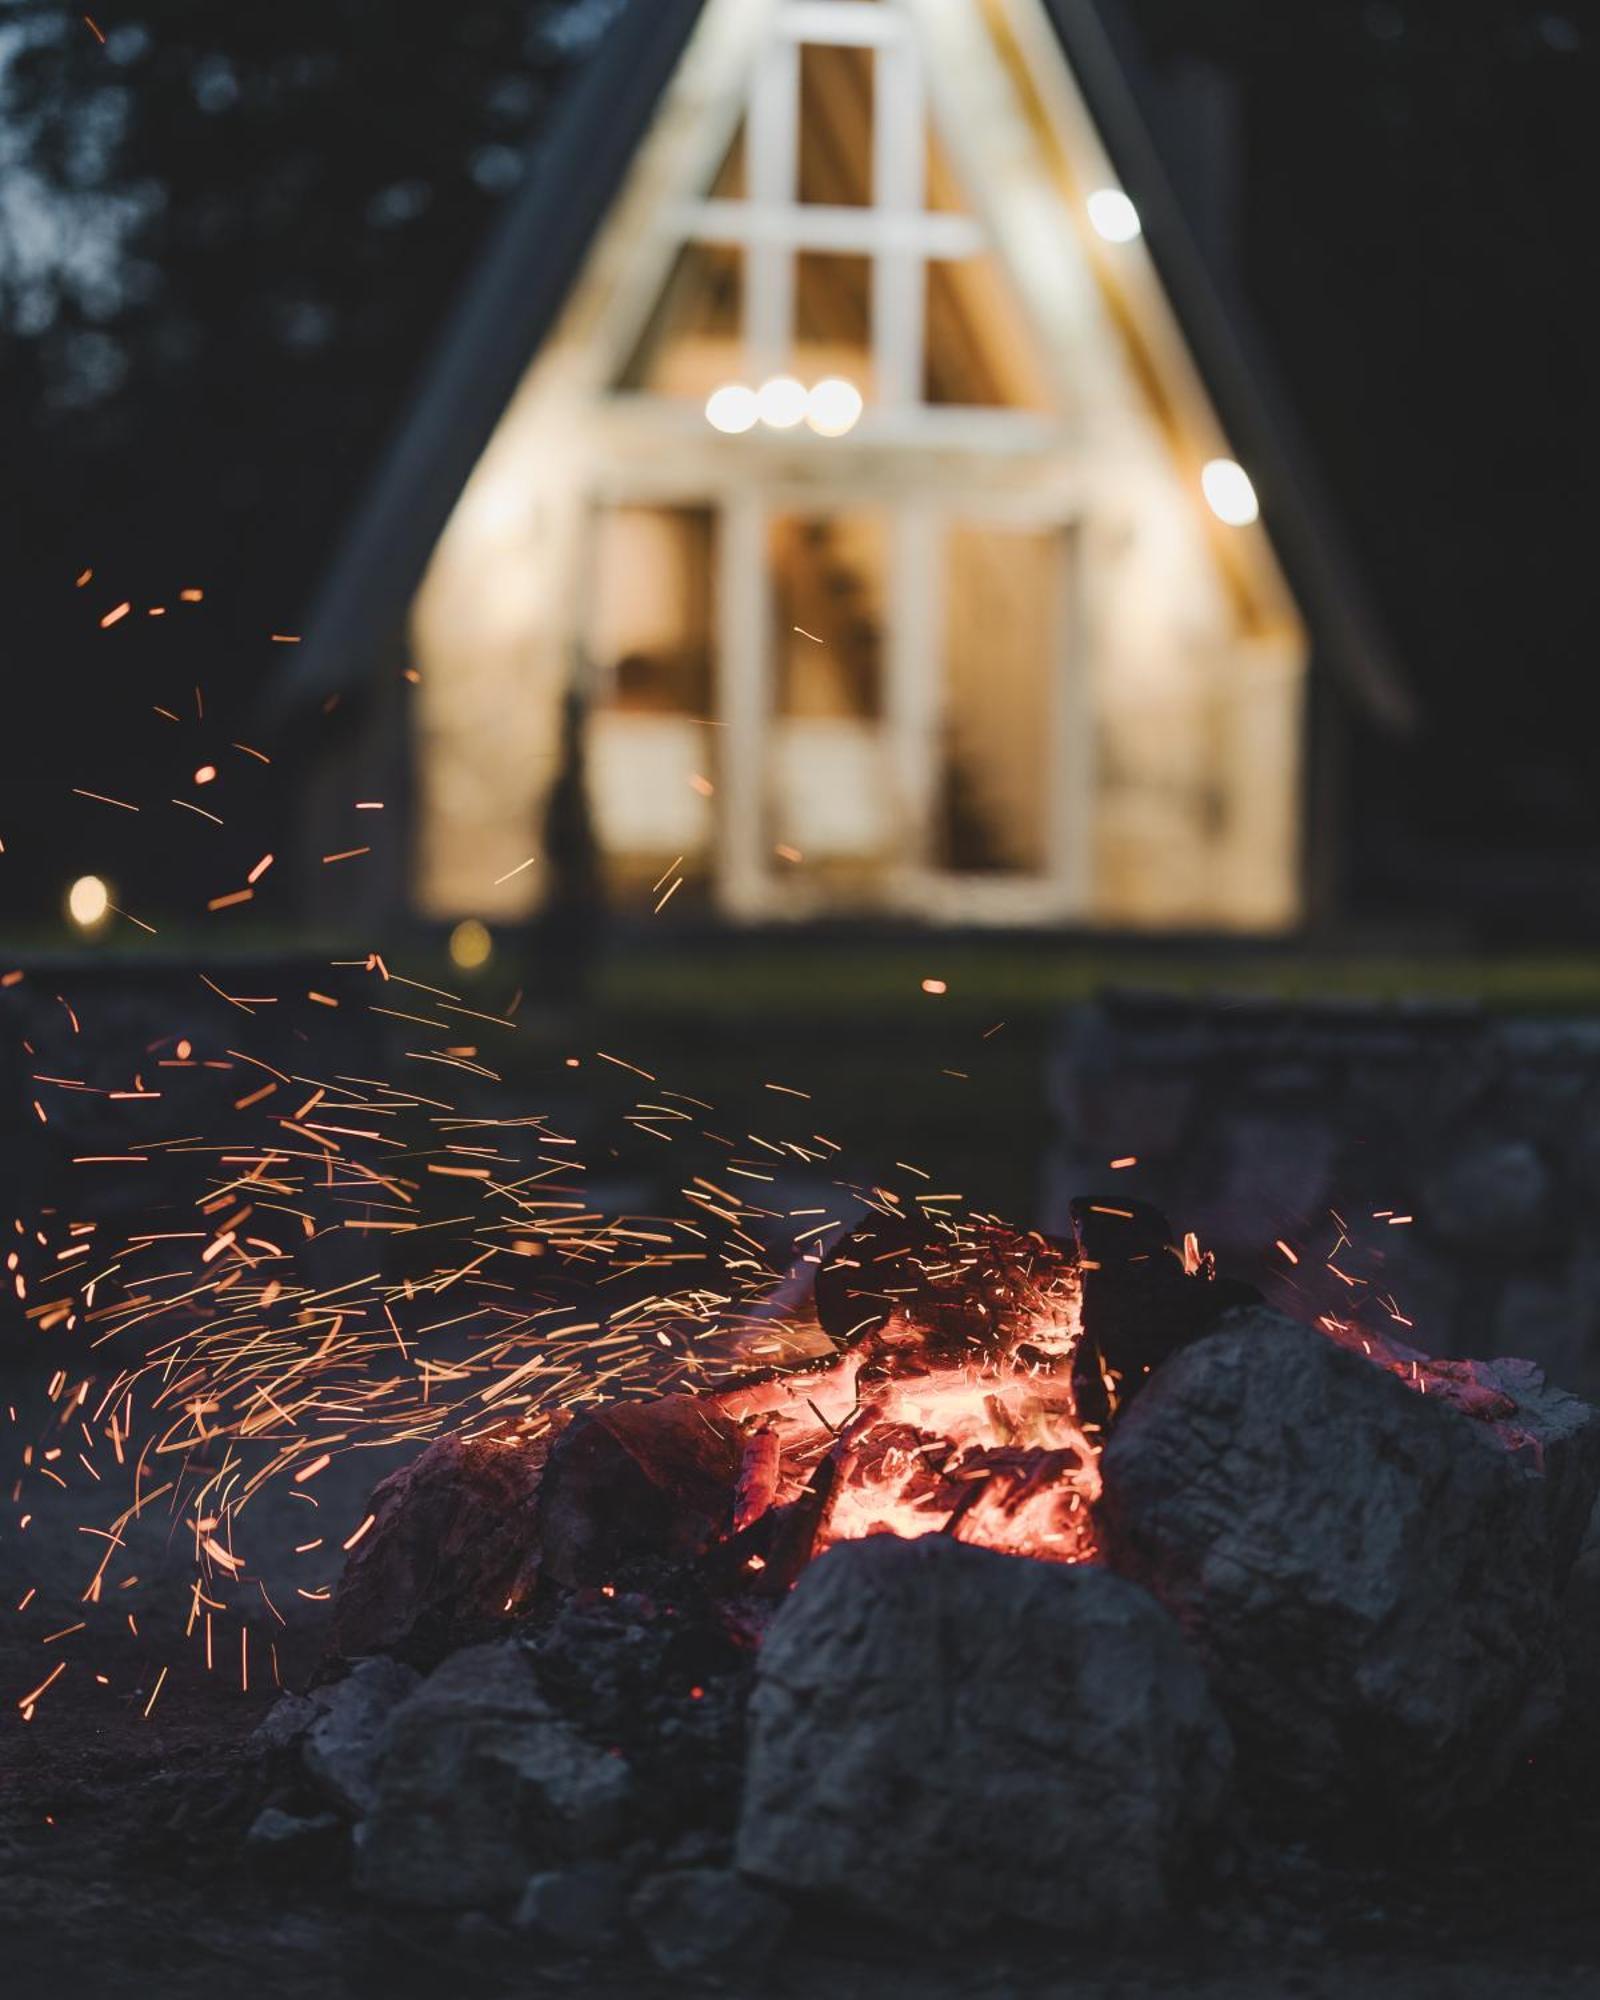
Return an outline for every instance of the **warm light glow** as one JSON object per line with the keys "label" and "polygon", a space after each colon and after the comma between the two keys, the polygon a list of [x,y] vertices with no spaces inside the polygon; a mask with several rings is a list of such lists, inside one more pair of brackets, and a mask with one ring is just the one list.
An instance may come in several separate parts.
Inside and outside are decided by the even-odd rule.
{"label": "warm light glow", "polygon": [[841,437],[853,428],[863,412],[863,397],[854,384],[841,377],[827,377],[816,383],[810,390],[806,400],[806,422],[813,431],[824,437]]}
{"label": "warm light glow", "polygon": [[214,781],[217,776],[217,771],[215,766],[206,763],[195,770],[193,782],[197,785],[204,785]]}
{"label": "warm light glow", "polygon": [[756,397],[758,413],[762,422],[775,429],[791,429],[803,421],[807,413],[808,397],[805,386],[792,376],[781,375],[771,378],[763,384]]}
{"label": "warm light glow", "polygon": [[480,968],[488,962],[493,952],[493,941],[488,928],[477,918],[468,918],[457,924],[450,934],[448,949],[452,963],[459,969],[471,971]]}
{"label": "warm light glow", "polygon": [[758,400],[753,390],[741,384],[729,384],[718,388],[707,400],[704,413],[712,427],[722,433],[733,435],[749,431],[759,419]]}
{"label": "warm light glow", "polygon": [[1219,458],[1207,462],[1201,473],[1202,490],[1209,506],[1218,519],[1229,525],[1242,526],[1251,524],[1258,518],[1259,506],[1254,487],[1244,469],[1233,460]]}
{"label": "warm light glow", "polygon": [[67,912],[74,925],[85,931],[92,931],[102,925],[110,912],[111,904],[109,889],[102,879],[94,875],[86,875],[76,879],[71,885],[67,897]]}
{"label": "warm light glow", "polygon": [[1094,191],[1088,196],[1086,206],[1090,221],[1097,233],[1106,241],[1117,244],[1133,241],[1141,235],[1142,227],[1138,212],[1130,198],[1121,189],[1106,187]]}

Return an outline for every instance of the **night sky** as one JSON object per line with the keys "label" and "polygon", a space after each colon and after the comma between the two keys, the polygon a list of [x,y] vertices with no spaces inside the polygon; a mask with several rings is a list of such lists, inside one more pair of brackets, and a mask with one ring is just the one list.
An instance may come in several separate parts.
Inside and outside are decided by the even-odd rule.
{"label": "night sky", "polygon": [[[267,9],[218,8],[213,0],[131,1],[94,18],[27,0],[0,7],[0,409],[7,519],[1,546],[7,716],[0,740],[1,909],[11,930],[46,934],[68,876],[102,859],[108,832],[69,791],[184,774],[252,725],[252,706],[300,627],[310,593],[495,210],[611,9],[605,0],[301,0]],[[1200,61],[1224,79],[1237,115],[1235,195],[1227,220],[1241,286],[1421,700],[1423,727],[1403,746],[1357,739],[1346,799],[1351,902],[1367,926],[1423,924],[1490,941],[1584,940],[1600,920],[1600,821],[1578,628],[1591,568],[1578,442],[1590,410],[1580,289],[1589,231],[1577,142],[1594,36],[1579,8],[1490,0],[1298,0],[1131,0],[1157,94]],[[153,911],[193,905],[201,868],[189,831],[154,829]],[[238,780],[230,838],[251,852],[285,802],[267,773]],[[104,632],[99,619],[125,598],[136,612]]]}

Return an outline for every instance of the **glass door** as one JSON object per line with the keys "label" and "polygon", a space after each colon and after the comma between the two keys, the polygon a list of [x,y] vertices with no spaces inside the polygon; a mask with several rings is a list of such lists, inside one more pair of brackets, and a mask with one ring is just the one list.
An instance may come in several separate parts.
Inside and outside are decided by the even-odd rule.
{"label": "glass door", "polygon": [[613,883],[624,888],[646,885],[670,865],[692,883],[709,872],[714,844],[716,733],[711,718],[715,692],[715,510],[705,505],[622,504],[597,507],[593,515],[580,644],[590,677],[586,754],[590,807],[595,833]]}
{"label": "glass door", "polygon": [[1049,918],[1073,909],[1086,863],[1091,746],[1072,642],[1071,537],[1068,529],[954,518],[945,521],[939,544],[938,607],[934,628],[938,682],[926,892],[932,910],[955,917]]}
{"label": "glass door", "polygon": [[876,900],[875,885],[895,847],[897,828],[884,760],[884,735],[889,578],[886,524],[880,511],[843,509],[839,511],[770,511],[766,517],[767,663],[769,682],[765,835],[769,867],[778,875],[803,866],[809,890],[839,904]]}

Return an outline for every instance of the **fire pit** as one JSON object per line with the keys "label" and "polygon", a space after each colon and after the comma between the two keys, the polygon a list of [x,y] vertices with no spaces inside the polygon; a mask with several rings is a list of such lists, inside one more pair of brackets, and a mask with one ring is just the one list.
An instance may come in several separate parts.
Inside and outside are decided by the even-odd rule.
{"label": "fire pit", "polygon": [[880,1535],[944,1535],[966,1544],[1064,1564],[1097,1559],[1098,1458],[1111,1420],[1134,1397],[1153,1364],[1256,1295],[1219,1278],[1193,1245],[1173,1245],[1163,1217],[1137,1203],[1086,1200],[1076,1205],[1077,1240],[1069,1244],[987,1222],[927,1224],[876,1217],[839,1239],[815,1273],[815,1317],[831,1351],[804,1369],[767,1372],[707,1393],[610,1404],[525,1441],[515,1425],[467,1458],[451,1438],[380,1491],[372,1532],[354,1552],[339,1592],[338,1635],[347,1654],[396,1641],[395,1613],[422,1571],[408,1542],[425,1517],[429,1538],[461,1539],[413,1506],[418,1492],[508,1486],[539,1552],[514,1535],[497,1558],[437,1578],[449,1604],[418,1603],[418,1617],[489,1615],[498,1605],[525,1603],[539,1572],[559,1587],[604,1586],[669,1565],[699,1564],[725,1589],[763,1598],[782,1595],[809,1561],[837,1543]]}
{"label": "fire pit", "polygon": [[[334,1631],[347,1659],[387,1651],[432,1674],[357,1731],[373,1803],[358,1825],[359,1878],[377,1899],[495,1903],[512,1875],[541,1869],[540,1924],[582,1886],[572,1869],[614,1864],[625,1819],[667,1854],[713,1855],[729,1893],[801,1893],[929,1932],[956,1933],[1007,1916],[1077,1930],[1148,1919],[1182,1902],[1247,1818],[1309,1829],[1352,1810],[1428,1823],[1490,1796],[1560,1718],[1562,1597],[1600,1484],[1600,1416],[1526,1364],[1437,1362],[1347,1323],[1302,1327],[1268,1310],[1140,1203],[1082,1199],[1070,1244],[980,1221],[924,1227],[877,1217],[840,1240],[816,1271],[815,1318],[834,1350],[807,1365],[710,1390],[602,1405],[533,1440],[524,1422],[469,1446],[443,1439],[381,1488],[337,1594]],[[485,1742],[524,1776],[491,1792],[486,1826],[460,1817]],[[338,1718],[346,1681],[319,1697]]]}

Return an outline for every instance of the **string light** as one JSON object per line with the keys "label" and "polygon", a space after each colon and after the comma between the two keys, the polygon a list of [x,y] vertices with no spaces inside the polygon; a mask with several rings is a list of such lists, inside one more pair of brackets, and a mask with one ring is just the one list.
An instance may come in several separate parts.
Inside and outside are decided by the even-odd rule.
{"label": "string light", "polygon": [[741,434],[752,428],[758,420],[757,397],[751,389],[742,384],[728,384],[720,387],[708,398],[705,408],[706,419],[717,431],[732,435]]}
{"label": "string light", "polygon": [[1214,515],[1227,525],[1244,526],[1253,523],[1259,516],[1259,503],[1251,480],[1242,467],[1231,459],[1219,458],[1208,461],[1201,470],[1202,492]]}
{"label": "string light", "polygon": [[99,877],[91,874],[79,877],[70,884],[66,901],[68,917],[76,927],[89,933],[100,927],[110,913],[111,901],[108,885]]}
{"label": "string light", "polygon": [[477,918],[467,918],[458,923],[451,932],[448,944],[449,958],[457,968],[469,971],[479,969],[488,962],[493,950],[493,941],[488,928]]}
{"label": "string light", "polygon": [[780,375],[768,379],[758,391],[738,382],[725,384],[714,390],[705,403],[705,416],[712,428],[725,435],[742,435],[760,423],[777,430],[791,430],[803,422],[817,435],[830,438],[845,435],[859,422],[865,402],[857,386],[843,377],[829,376],[809,388],[791,375]]}
{"label": "string light", "polygon": [[1087,197],[1086,208],[1092,227],[1105,241],[1115,244],[1131,242],[1142,234],[1142,225],[1137,209],[1131,200],[1122,190],[1112,187],[1096,189]]}
{"label": "string light", "polygon": [[848,433],[859,420],[864,406],[861,393],[853,383],[841,377],[827,377],[814,384],[807,395],[805,420],[813,431],[824,437],[837,437]]}
{"label": "string light", "polygon": [[757,411],[762,422],[775,429],[792,429],[804,420],[807,412],[808,396],[805,387],[794,376],[778,375],[766,381],[756,395]]}

